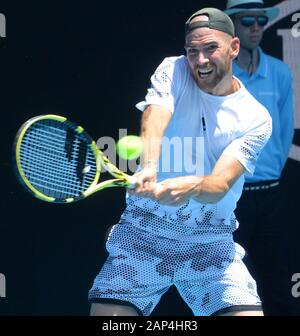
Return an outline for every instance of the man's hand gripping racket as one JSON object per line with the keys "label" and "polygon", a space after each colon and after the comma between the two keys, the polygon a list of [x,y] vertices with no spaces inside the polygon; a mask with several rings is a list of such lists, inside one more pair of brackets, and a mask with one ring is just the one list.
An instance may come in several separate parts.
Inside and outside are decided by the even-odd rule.
{"label": "man's hand gripping racket", "polygon": [[[135,178],[121,171],[109,161],[97,147],[95,142],[82,127],[75,124],[69,121],[64,117],[55,115],[44,115],[32,118],[22,125],[17,134],[14,145],[14,152],[16,172],[19,179],[25,188],[36,197],[44,201],[58,203],[68,203],[82,199],[91,195],[103,189],[113,187],[123,187],[134,188],[135,182]],[[115,178],[98,183],[102,167]]]}

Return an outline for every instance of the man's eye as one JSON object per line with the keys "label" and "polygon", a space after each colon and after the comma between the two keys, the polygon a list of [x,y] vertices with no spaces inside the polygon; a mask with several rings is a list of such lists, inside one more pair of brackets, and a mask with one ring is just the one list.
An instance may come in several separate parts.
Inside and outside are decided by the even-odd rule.
{"label": "man's eye", "polygon": [[194,54],[198,51],[197,50],[192,48],[188,48],[188,50],[187,48],[188,54]]}
{"label": "man's eye", "polygon": [[206,48],[210,51],[213,51],[217,49],[217,46],[215,45],[211,45]]}

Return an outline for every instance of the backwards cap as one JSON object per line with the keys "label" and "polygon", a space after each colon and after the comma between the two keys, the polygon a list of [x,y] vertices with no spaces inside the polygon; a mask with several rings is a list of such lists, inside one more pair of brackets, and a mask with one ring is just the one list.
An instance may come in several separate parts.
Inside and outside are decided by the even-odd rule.
{"label": "backwards cap", "polygon": [[[185,24],[185,36],[190,32],[195,29],[204,27],[221,31],[228,34],[233,37],[235,36],[235,32],[234,25],[232,21],[229,16],[222,11],[218,9],[214,8],[204,8],[194,13],[190,18],[189,18]],[[199,21],[191,23],[192,19],[200,15],[204,15],[208,17],[209,21]]]}

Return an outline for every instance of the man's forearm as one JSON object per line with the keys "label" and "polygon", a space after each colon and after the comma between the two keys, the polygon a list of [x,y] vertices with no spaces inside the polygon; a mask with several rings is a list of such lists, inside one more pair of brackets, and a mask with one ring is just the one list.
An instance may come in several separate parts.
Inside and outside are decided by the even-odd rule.
{"label": "man's forearm", "polygon": [[195,196],[192,198],[201,203],[216,203],[222,199],[226,194],[230,188],[230,187],[224,178],[225,177],[219,176],[204,176],[200,178],[199,179],[199,183],[197,187],[195,189]]}
{"label": "man's forearm", "polygon": [[209,176],[200,177],[199,183],[196,189],[196,193],[193,198],[198,201],[202,203],[216,203],[222,199],[226,194],[239,177],[244,173],[245,169],[240,162],[233,157],[226,155],[222,155],[217,162],[212,172]]}
{"label": "man's forearm", "polygon": [[160,153],[161,140],[163,136],[165,130],[171,118],[171,112],[164,108],[156,105],[149,105],[143,114],[141,125],[141,135],[144,145],[144,150],[141,159],[141,164],[143,168],[152,167],[156,167],[159,159]]}

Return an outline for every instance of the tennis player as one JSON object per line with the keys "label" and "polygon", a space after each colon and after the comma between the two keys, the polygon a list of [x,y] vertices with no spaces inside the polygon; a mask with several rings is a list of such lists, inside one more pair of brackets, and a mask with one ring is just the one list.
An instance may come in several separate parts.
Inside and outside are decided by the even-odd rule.
{"label": "tennis player", "polygon": [[[266,109],[251,96],[240,81],[232,75],[232,62],[239,54],[240,42],[235,35],[233,23],[229,17],[221,11],[213,8],[205,8],[191,15],[185,25],[185,42],[186,56],[165,58],[151,78],[151,86],[143,102],[137,104],[137,108],[143,111],[141,133],[145,147],[140,171],[136,175],[137,179],[136,188],[127,194],[127,206],[119,222],[110,232],[106,245],[109,255],[90,289],[91,315],[112,316],[150,315],[162,296],[172,284],[176,286],[180,294],[196,316],[218,315],[262,315],[261,302],[256,289],[256,284],[242,261],[244,250],[233,241],[232,234],[239,226],[233,212],[241,194],[245,175],[252,175],[259,154],[271,135],[271,119]],[[202,175],[189,171],[183,166],[179,172],[171,161],[169,171],[163,171],[164,157],[158,139],[176,137],[183,141],[188,137],[193,139],[202,138],[204,143],[204,153],[198,152],[195,146],[184,154],[194,158],[198,155],[204,154],[204,170]]]}

